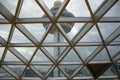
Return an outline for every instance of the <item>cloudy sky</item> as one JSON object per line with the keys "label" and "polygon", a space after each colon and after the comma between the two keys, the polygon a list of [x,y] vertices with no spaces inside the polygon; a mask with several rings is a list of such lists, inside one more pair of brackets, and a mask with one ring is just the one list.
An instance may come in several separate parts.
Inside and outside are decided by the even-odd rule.
{"label": "cloudy sky", "polygon": [[[38,17],[42,17],[44,14],[44,13],[37,4],[34,0],[24,0],[23,4],[19,17],[22,18]],[[75,15],[75,17],[90,17],[90,14],[88,10],[85,2],[83,1],[85,0],[71,0],[67,7],[66,8],[67,10]],[[45,32],[45,30],[42,24],[23,24],[25,27],[26,28],[34,35],[36,39],[40,41],[40,40],[44,34]],[[102,34],[105,40],[120,24],[120,23],[101,23],[97,25],[101,26],[100,27],[101,32],[102,30]],[[95,26],[94,28],[92,28],[86,37],[85,37],[80,41],[92,41],[90,42],[97,41],[101,41],[98,32],[96,30]],[[15,14],[15,10],[17,5],[17,0],[12,0],[12,3],[11,0],[0,0],[0,1],[13,15]],[[15,31],[11,42],[17,43],[18,42],[22,43],[31,42],[25,38],[24,35],[20,34],[19,30],[15,29]],[[85,24],[83,23],[75,23],[74,26],[71,31],[67,34],[70,39],[72,39],[79,30]],[[0,23],[0,36],[7,40],[8,35],[11,25],[1,25]],[[91,8],[92,6],[92,11],[94,12],[104,0],[89,0],[90,4]],[[107,15],[104,16],[120,16],[119,12],[120,14],[119,6],[115,6],[110,12],[109,11]],[[30,54],[28,54],[28,58],[29,57],[31,56],[34,50],[35,49],[28,48],[30,49],[19,48],[18,51],[19,51],[25,55],[26,55],[26,52]],[[50,10],[53,6],[53,4],[55,0],[43,0]],[[89,55],[93,48],[91,49],[87,48],[85,49],[79,49],[82,51],[79,51],[85,55]],[[45,41],[46,42],[53,41],[53,35],[51,34],[49,34]],[[116,4],[116,5],[120,4],[120,1]],[[2,50],[0,53],[1,54],[2,54]],[[61,0],[62,2],[65,0]],[[0,14],[0,18],[2,17]],[[86,59],[86,56],[82,56],[85,57]],[[30,51],[28,52],[27,52],[28,50]],[[39,53],[41,52],[39,51],[38,51]]]}

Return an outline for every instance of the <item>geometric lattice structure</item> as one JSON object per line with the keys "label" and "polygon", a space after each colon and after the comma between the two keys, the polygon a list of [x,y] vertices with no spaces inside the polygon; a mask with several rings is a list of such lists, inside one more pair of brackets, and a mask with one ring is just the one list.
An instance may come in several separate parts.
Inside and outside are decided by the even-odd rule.
{"label": "geometric lattice structure", "polygon": [[[120,80],[120,9],[119,11],[120,4],[120,0],[65,0],[61,0],[62,4],[54,16],[50,10],[53,6],[55,0],[0,0],[0,80],[81,80],[79,79],[86,80],[91,80],[95,79],[102,80]],[[60,42],[55,42],[53,34],[50,33],[53,28],[54,28],[60,33],[64,40]],[[72,30],[67,34],[63,29],[61,23],[74,24]],[[60,17],[65,9],[74,15],[74,17]],[[63,48],[56,59],[53,54],[56,47]],[[54,72],[55,70],[58,70],[60,75],[55,77]],[[50,24],[46,30],[43,25],[43,24]],[[47,17],[43,17],[44,14]]]}

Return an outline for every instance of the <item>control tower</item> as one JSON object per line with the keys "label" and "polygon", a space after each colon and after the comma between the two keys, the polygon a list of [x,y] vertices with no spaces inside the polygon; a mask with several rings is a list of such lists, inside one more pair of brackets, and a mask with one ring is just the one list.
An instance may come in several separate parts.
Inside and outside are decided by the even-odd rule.
{"label": "control tower", "polygon": [[[63,37],[60,33],[59,31],[58,33],[58,31],[54,26],[50,32],[50,33],[54,35],[54,41],[58,43],[61,42],[65,41],[64,40]],[[58,0],[54,2],[54,5],[50,10],[54,16],[55,16],[55,15],[62,4],[62,2]],[[66,33],[70,32],[74,24],[75,23],[60,23],[60,24],[62,28]],[[54,48],[54,54],[53,52],[55,60],[57,60],[57,59],[61,52],[63,48],[57,47]],[[73,14],[69,12],[65,9],[61,15],[60,17],[65,17],[63,18],[68,17],[74,17],[74,15]],[[54,76],[57,77],[61,76],[60,71],[56,69],[54,71]],[[43,24],[44,27],[47,31],[47,29],[49,25],[50,24]],[[46,17],[46,15],[42,16],[45,17]]]}

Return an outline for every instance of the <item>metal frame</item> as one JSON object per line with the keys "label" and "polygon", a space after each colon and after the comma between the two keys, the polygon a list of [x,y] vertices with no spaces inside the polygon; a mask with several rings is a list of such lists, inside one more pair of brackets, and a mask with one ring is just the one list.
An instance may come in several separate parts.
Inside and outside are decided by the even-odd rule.
{"label": "metal frame", "polygon": [[[60,16],[68,4],[69,4],[70,0],[65,0],[58,11],[54,17],[46,5],[43,0],[35,0],[35,1],[37,4],[44,12],[47,17],[48,18],[19,18],[19,16],[23,2],[25,0],[18,0],[18,3],[16,9],[15,15],[13,15],[0,1],[0,14],[5,17],[4,18],[0,18],[0,24],[10,24],[12,25],[9,33],[8,39],[7,41],[3,38],[0,36],[0,47],[5,47],[2,57],[0,61],[0,67],[1,67],[11,75],[12,75],[12,77],[2,78],[0,77],[1,80],[5,80],[7,79],[12,80],[16,79],[17,80],[33,80],[31,79],[38,80],[62,80],[66,79],[70,80],[75,79],[85,79],[114,78],[120,79],[120,74],[116,71],[118,76],[102,76],[98,75],[102,72],[98,72],[96,77],[90,68],[89,65],[106,64],[111,64],[107,67],[113,66],[118,63],[120,63],[120,62],[118,62],[120,59],[120,55],[119,55],[112,57],[111,56],[107,46],[120,46],[120,42],[118,42],[110,43],[118,37],[120,36],[120,27],[119,27],[105,40],[103,39],[102,32],[100,31],[98,23],[120,23],[120,17],[102,17],[120,0],[105,0],[98,8],[95,12],[96,13],[93,13],[90,5],[88,0],[85,0],[85,2],[90,13],[91,17],[87,17],[61,18]],[[27,30],[23,24],[34,24],[37,23],[50,23],[49,27],[46,31],[41,40],[39,41]],[[69,38],[64,31],[61,26],[60,23],[85,23],[85,24],[78,32],[72,40],[69,39]],[[49,31],[55,26],[58,30],[63,36],[66,40],[67,42],[56,43],[52,42],[46,43],[48,42],[44,42],[45,39],[49,33]],[[102,42],[79,42],[89,31],[94,25],[95,25],[100,37]],[[80,46],[98,46],[86,60],[83,60],[79,52],[75,47],[79,47]],[[16,28],[27,38],[32,42],[30,43],[11,43],[11,39],[12,39],[15,28]],[[33,54],[29,61],[14,48],[15,47],[36,47],[36,49]],[[44,47],[66,47],[61,56],[56,61]],[[64,58],[73,48],[74,51],[81,61],[82,62],[62,62],[62,61]],[[92,60],[104,47],[107,52],[107,54],[110,60],[111,61],[92,61]],[[70,76],[67,74],[61,66],[62,65],[82,65]],[[51,62],[32,61],[32,60],[39,49]],[[10,65],[25,65],[25,69],[24,70],[20,76],[18,75],[7,66]],[[34,67],[35,65],[39,66],[40,65],[52,65],[45,77]],[[4,61],[5,58],[7,53],[7,49],[21,61]],[[92,75],[93,76],[83,77],[76,77],[76,75],[85,67],[86,67]],[[32,77],[34,78],[28,77],[27,78],[23,76],[25,71],[28,67],[35,72],[38,76],[39,77]],[[65,77],[49,77],[49,74],[56,68],[58,68],[62,72]],[[102,67],[104,68],[100,71],[106,71],[106,67]],[[114,66],[115,69],[115,70],[118,70],[115,68]]]}

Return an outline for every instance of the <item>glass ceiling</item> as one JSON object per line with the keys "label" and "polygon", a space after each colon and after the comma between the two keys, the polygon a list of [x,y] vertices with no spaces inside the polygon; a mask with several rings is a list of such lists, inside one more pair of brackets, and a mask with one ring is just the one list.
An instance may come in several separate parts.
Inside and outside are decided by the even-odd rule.
{"label": "glass ceiling", "polygon": [[120,80],[120,9],[119,11],[120,5],[120,0],[60,0],[20,0],[0,0],[0,80],[91,80],[95,79],[100,80]]}

